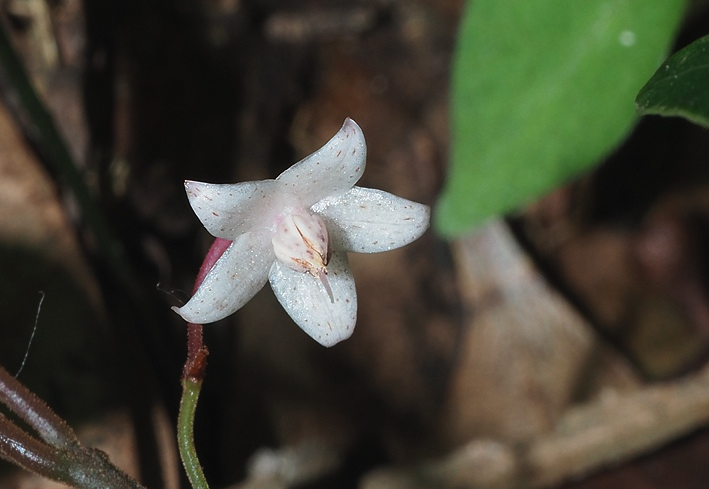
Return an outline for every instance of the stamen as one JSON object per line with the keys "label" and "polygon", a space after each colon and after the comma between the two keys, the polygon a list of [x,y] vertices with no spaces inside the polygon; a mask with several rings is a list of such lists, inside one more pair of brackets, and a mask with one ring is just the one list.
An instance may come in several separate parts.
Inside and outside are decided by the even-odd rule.
{"label": "stamen", "polygon": [[334,298],[329,282],[327,278],[326,271],[324,268],[318,268],[317,273],[318,277],[323,285],[332,303],[334,303]]}

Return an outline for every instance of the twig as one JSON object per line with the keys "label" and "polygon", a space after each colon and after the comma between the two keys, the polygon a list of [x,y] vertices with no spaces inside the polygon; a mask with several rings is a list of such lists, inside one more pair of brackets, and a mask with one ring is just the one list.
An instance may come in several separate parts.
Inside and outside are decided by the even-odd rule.
{"label": "twig", "polygon": [[39,441],[19,428],[4,416],[0,414],[0,456],[29,471],[50,479],[63,481],[67,478],[62,477],[61,466],[57,452],[47,445]]}
{"label": "twig", "polygon": [[66,448],[78,444],[78,440],[73,430],[38,397],[28,389],[2,367],[0,365],[0,402],[4,404],[37,431],[43,440],[54,447]]}
{"label": "twig", "polygon": [[0,366],[0,401],[37,431],[42,441],[23,431],[4,416],[0,414],[0,456],[28,470],[50,479],[83,489],[144,489],[142,486],[112,464],[103,452],[82,446],[73,430],[40,399]]}

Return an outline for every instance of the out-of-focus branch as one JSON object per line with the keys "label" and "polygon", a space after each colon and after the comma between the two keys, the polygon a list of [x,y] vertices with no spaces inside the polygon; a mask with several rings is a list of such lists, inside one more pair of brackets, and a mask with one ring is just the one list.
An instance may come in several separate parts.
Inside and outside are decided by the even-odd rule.
{"label": "out-of-focus branch", "polygon": [[651,451],[709,423],[709,367],[696,374],[671,383],[649,387],[614,397],[602,398],[595,402],[570,409],[559,421],[555,430],[524,446],[514,447],[490,440],[474,440],[444,458],[426,463],[414,468],[390,468],[374,471],[367,476],[361,487],[365,489],[409,489],[465,487],[471,489],[537,489],[552,487],[609,465],[613,465]]}
{"label": "out-of-focus branch", "polygon": [[76,164],[64,139],[61,135],[50,112],[34,88],[22,62],[18,56],[2,23],[0,23],[0,68],[4,77],[12,89],[27,120],[28,130],[40,149],[42,155],[68,186],[82,212],[82,215],[91,231],[101,252],[114,273],[121,278],[122,283],[129,282],[129,269],[125,265],[120,245],[114,238],[104,217],[94,200]]}

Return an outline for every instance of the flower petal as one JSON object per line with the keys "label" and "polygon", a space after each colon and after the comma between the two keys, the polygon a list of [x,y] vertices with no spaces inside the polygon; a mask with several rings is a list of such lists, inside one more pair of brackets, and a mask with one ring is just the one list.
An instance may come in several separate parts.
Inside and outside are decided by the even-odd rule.
{"label": "flower petal", "polygon": [[332,293],[333,300],[320,279],[309,274],[291,269],[278,261],[273,264],[269,276],[269,280],[275,294],[281,304],[298,326],[314,339],[324,346],[329,347],[348,338],[352,333],[356,324],[357,303],[354,279],[348,263],[346,253],[333,253],[327,268],[327,277]]}
{"label": "flower petal", "polygon": [[242,233],[252,230],[269,220],[279,203],[276,197],[280,195],[279,188],[283,187],[274,180],[255,181],[232,184],[214,184],[198,182],[187,180],[184,185],[192,208],[204,226],[213,236],[226,239],[232,240]]}
{"label": "flower petal", "polygon": [[332,250],[365,253],[386,251],[403,246],[419,238],[429,228],[430,210],[428,206],[407,200],[377,189],[355,187],[341,196],[327,198],[312,206],[311,210],[322,217],[328,230]]}
{"label": "flower petal", "polygon": [[342,127],[334,137],[320,149],[292,166],[277,177],[278,181],[283,183],[295,194],[300,198],[302,204],[307,207],[328,196],[341,194],[352,188],[364,172],[366,160],[366,145],[363,133],[357,124],[347,117]]}
{"label": "flower petal", "polygon": [[196,324],[204,324],[214,322],[224,318],[238,310],[256,294],[266,284],[269,269],[275,258],[270,241],[270,234],[253,232],[240,235],[227,249],[217,261],[206,276],[202,284],[188,302],[182,308],[172,308],[187,321]]}

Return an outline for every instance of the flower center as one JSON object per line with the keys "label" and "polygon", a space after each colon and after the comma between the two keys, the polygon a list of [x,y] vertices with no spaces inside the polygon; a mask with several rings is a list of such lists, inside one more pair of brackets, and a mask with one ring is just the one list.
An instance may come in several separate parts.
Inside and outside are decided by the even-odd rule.
{"label": "flower center", "polygon": [[276,228],[276,232],[272,239],[275,255],[283,264],[294,270],[307,273],[320,280],[331,301],[335,301],[327,277],[327,265],[329,261],[330,253],[328,242],[328,234],[324,223],[320,217],[302,208],[282,217]]}

